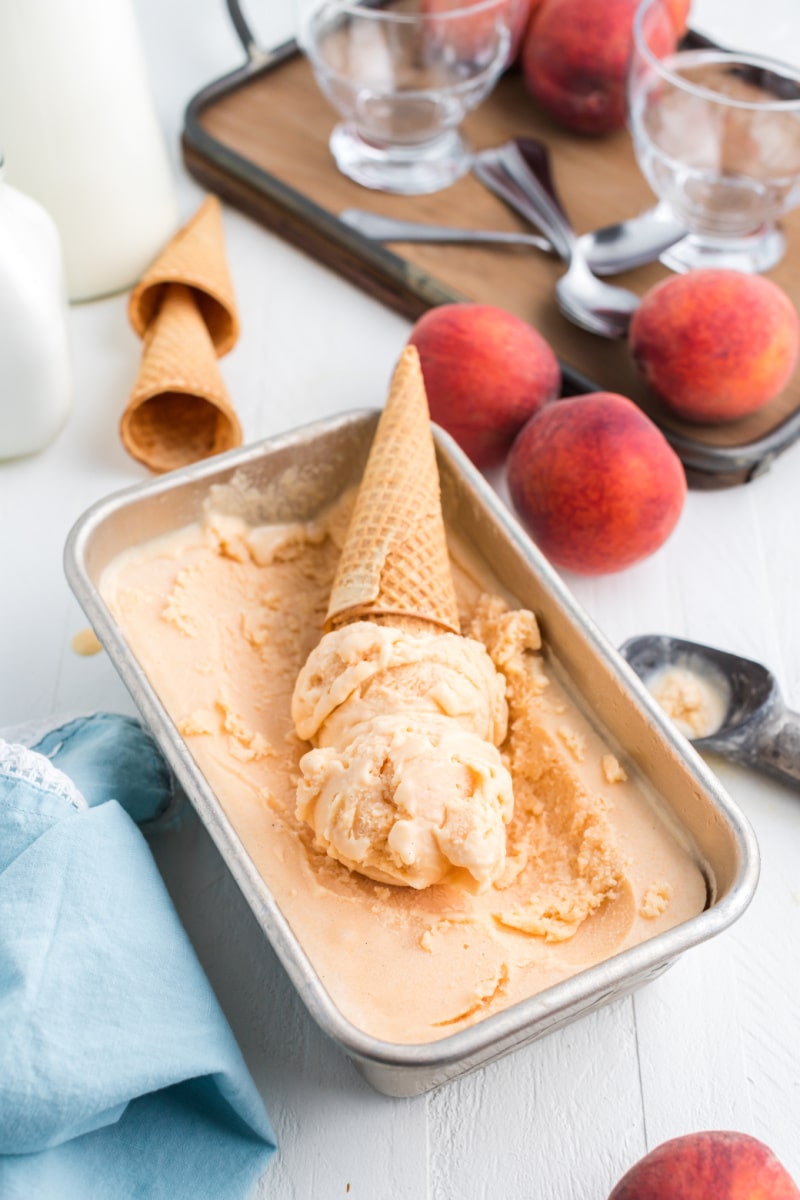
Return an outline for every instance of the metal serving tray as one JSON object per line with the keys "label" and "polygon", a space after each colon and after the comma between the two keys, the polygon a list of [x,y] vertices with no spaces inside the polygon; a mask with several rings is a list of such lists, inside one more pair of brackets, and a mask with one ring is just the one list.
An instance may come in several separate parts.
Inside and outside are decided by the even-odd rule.
{"label": "metal serving tray", "polygon": [[[658,424],[682,461],[691,487],[716,488],[743,484],[768,470],[773,460],[800,439],[800,368],[779,397],[749,416],[712,426],[683,421],[669,413],[645,384],[624,340],[612,342],[577,328],[563,317],[554,298],[555,282],[563,267],[554,256],[498,252],[497,248],[408,244],[380,245],[349,228],[338,216],[345,208],[366,206],[383,215],[488,229],[521,229],[520,221],[470,173],[433,196],[397,196],[363,189],[337,170],[327,142],[337,116],[314,80],[310,64],[294,40],[273,48],[259,47],[237,0],[226,0],[230,16],[248,59],[245,65],[204,86],[187,104],[182,137],[183,158],[189,172],[205,187],[412,322],[435,305],[465,301],[499,305],[534,325],[550,344],[562,364],[564,395],[607,390],[628,395]],[[504,73],[488,97],[467,117],[463,129],[475,148],[493,146],[523,134],[544,140],[550,151],[557,184],[579,232],[631,216],[653,203],[653,195],[635,159],[631,136],[625,131],[596,139],[560,128],[535,106],[518,66]],[[800,274],[797,268],[800,207],[781,220],[788,242],[787,255],[768,275],[800,306]],[[640,295],[670,273],[658,262],[628,272],[618,281]],[[709,45],[703,36],[689,31],[685,46]]]}
{"label": "metal serving tray", "polygon": [[250,858],[98,591],[103,568],[121,551],[197,520],[211,487],[230,484],[260,493],[258,520],[307,520],[360,478],[378,414],[360,412],[341,415],[206,461],[122,491],[92,506],[74,526],[65,546],[66,577],[92,625],[315,1021],[348,1054],[375,1089],[392,1096],[414,1096],[481,1066],[633,990],[660,973],[683,951],[721,932],[741,915],[753,896],[758,876],[758,848],[750,826],[695,751],[678,735],[636,675],[590,621],[506,507],[445,432],[435,429],[445,515],[479,552],[504,587],[539,618],[545,643],[591,720],[637,770],[647,790],[693,846],[708,882],[708,906],[697,916],[470,1027],[435,1042],[416,1045],[387,1043],[363,1033],[339,1013]]}

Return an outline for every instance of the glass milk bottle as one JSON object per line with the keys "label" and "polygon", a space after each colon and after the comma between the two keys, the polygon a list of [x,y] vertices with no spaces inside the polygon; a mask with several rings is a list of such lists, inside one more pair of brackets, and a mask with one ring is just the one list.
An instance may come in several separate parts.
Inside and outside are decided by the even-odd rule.
{"label": "glass milk bottle", "polygon": [[72,385],[67,328],[67,304],[59,236],[53,220],[38,202],[14,189],[3,180],[2,157],[0,153],[0,460],[31,454],[45,447],[56,436],[67,418],[71,405]]}
{"label": "glass milk bottle", "polygon": [[168,156],[149,88],[137,25],[130,0],[1,0],[0,5],[0,142],[5,150],[8,182],[39,201],[52,215],[60,233],[70,300],[85,300],[131,288],[176,230],[180,221]]}

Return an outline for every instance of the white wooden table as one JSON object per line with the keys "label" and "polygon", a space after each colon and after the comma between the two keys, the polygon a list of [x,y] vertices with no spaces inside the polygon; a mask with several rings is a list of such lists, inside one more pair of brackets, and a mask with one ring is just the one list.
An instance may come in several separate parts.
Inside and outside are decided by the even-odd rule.
{"label": "white wooden table", "polygon": [[[481,1200],[485,1197],[546,1200],[603,1200],[627,1166],[664,1139],[700,1128],[736,1128],[764,1139],[800,1181],[800,794],[715,760],[712,765],[754,825],[763,856],[761,883],[751,908],[728,932],[686,954],[667,974],[636,994],[428,1097],[396,1102],[374,1093],[310,1020],[197,820],[153,844],[168,884],[266,1100],[281,1146],[257,1193],[272,1200]],[[97,709],[134,710],[107,656],[78,657],[69,640],[87,624],[61,572],[62,547],[72,522],[99,497],[146,477],[117,440],[117,420],[137,370],[141,346],[126,323],[126,297],[120,296],[71,310],[76,392],[72,418],[53,446],[30,460],[0,464],[0,726]],[[707,642],[763,661],[775,671],[788,702],[800,708],[800,450],[798,445],[751,485],[718,492],[691,492],[677,531],[655,556],[623,574],[593,580],[571,576],[566,581],[614,644],[640,632],[665,632]],[[339,410],[381,405],[388,371],[408,332],[407,323],[227,207],[224,228],[243,323],[241,342],[221,366],[250,441]],[[194,211],[202,195],[181,164],[178,140],[186,100],[204,84],[240,63],[242,55],[221,0],[137,0],[152,82],[169,139],[184,217]],[[264,0],[260,16],[266,39],[292,32],[287,0]]]}

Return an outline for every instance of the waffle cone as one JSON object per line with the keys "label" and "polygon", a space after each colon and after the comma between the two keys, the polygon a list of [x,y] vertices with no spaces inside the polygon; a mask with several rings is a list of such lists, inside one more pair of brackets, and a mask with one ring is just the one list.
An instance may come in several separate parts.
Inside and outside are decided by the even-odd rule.
{"label": "waffle cone", "polygon": [[406,626],[423,625],[460,632],[457,604],[447,548],[441,505],[439,476],[422,373],[416,348],[408,345],[399,360],[371,448],[331,594],[326,623],[328,629],[362,618]]}
{"label": "waffle cone", "polygon": [[130,295],[128,312],[131,324],[139,336],[144,337],[159,309],[166,289],[172,283],[182,284],[192,289],[200,312],[206,325],[217,356],[222,356],[232,348],[239,336],[239,321],[225,251],[220,200],[215,195],[208,195],[190,221],[179,231],[144,275]]}
{"label": "waffle cone", "polygon": [[120,436],[129,453],[155,472],[164,472],[241,445],[242,432],[219,371],[215,349],[192,290],[174,282],[166,287],[157,315],[146,332],[140,372],[120,422]]}

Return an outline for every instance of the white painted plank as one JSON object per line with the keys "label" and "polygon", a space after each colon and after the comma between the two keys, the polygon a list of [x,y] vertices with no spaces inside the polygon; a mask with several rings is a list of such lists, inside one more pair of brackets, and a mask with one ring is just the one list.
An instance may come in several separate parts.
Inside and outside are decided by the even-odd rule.
{"label": "white painted plank", "polygon": [[800,1025],[797,996],[800,979],[796,957],[800,941],[800,894],[796,886],[800,873],[800,808],[795,794],[783,786],[714,759],[709,761],[749,817],[760,842],[763,871],[754,901],[739,922],[711,942],[693,949],[663,978],[639,994],[635,1000],[645,1100],[648,1146],[697,1128],[726,1128],[748,1132],[767,1142],[793,1174],[800,1177],[800,1154],[796,1134],[800,1110]]}
{"label": "white painted plank", "polygon": [[546,1198],[550,1200],[601,1200],[630,1161],[640,1155],[644,1145],[642,1109],[631,998],[625,998],[434,1094],[430,1101],[432,1200],[488,1200],[497,1196]]}

